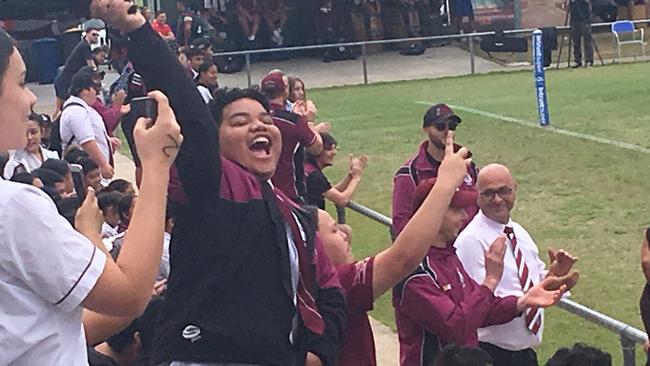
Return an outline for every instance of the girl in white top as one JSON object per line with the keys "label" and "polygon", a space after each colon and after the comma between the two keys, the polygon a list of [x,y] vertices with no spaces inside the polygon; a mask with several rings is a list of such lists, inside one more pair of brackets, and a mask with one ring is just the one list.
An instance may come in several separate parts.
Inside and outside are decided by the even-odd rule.
{"label": "girl in white top", "polygon": [[[59,365],[88,366],[82,315],[83,308],[92,310],[97,317],[117,316],[134,317],[142,313],[149,300],[161,259],[166,199],[168,173],[182,139],[179,127],[164,95],[155,92],[150,94],[158,103],[158,117],[155,125],[143,118],[137,121],[134,133],[143,170],[139,201],[134,211],[129,231],[117,263],[104,253],[100,235],[102,219],[93,190],[89,190],[87,197],[76,216],[76,230],[58,213],[51,199],[38,189],[27,185],[0,180],[0,296],[0,365]],[[0,129],[0,150],[18,149],[27,146],[25,126],[36,97],[25,85],[26,68],[18,50],[6,32],[0,29]],[[126,15],[132,3],[119,0],[114,8]],[[97,333],[90,322],[85,330]]]}
{"label": "girl in white top", "polygon": [[30,173],[34,170],[38,169],[45,160],[50,159],[59,159],[58,153],[43,148],[41,144],[41,139],[43,130],[43,126],[37,114],[31,113],[27,123],[26,130],[27,144],[24,148],[17,150],[13,153],[4,170],[3,175],[4,179],[10,179],[15,173],[24,172]]}
{"label": "girl in white top", "polygon": [[200,65],[197,77],[196,76],[195,82],[197,83],[197,87],[206,104],[213,100],[213,93],[218,87],[218,70],[216,65],[209,61],[207,61]]}

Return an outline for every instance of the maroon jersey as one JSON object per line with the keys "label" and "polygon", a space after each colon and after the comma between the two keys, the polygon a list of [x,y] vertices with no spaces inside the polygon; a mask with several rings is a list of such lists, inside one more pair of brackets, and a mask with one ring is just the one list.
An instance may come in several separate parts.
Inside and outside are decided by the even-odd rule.
{"label": "maroon jersey", "polygon": [[[317,137],[309,127],[308,122],[305,118],[297,114],[286,111],[283,105],[271,104],[272,114],[274,123],[280,130],[282,137],[282,150],[275,174],[272,179],[273,184],[292,200],[297,201],[299,197],[299,192],[304,192],[304,176],[302,163],[298,165],[295,163],[294,156],[300,145],[306,147],[310,146],[315,142]],[[300,189],[296,185],[301,185]]]}
{"label": "maroon jersey", "polygon": [[363,260],[348,264],[341,265],[336,268],[341,285],[346,293],[346,326],[344,334],[344,341],[339,358],[338,366],[376,366],[376,360],[374,339],[367,312],[373,309],[373,273],[374,257],[370,257]]}

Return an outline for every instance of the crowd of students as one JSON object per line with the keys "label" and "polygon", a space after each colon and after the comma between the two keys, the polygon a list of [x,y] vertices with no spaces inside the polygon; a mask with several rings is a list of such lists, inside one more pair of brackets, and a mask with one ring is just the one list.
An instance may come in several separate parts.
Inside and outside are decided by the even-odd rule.
{"label": "crowd of students", "polygon": [[[366,155],[350,156],[347,175],[333,186],[322,171],[334,163],[338,147],[330,123],[318,121],[318,109],[307,97],[305,82],[275,69],[269,72],[255,89],[219,89],[208,46],[197,45],[189,55],[175,54],[141,13],[128,11],[133,3],[117,0],[94,0],[92,13],[128,36],[123,74],[108,91],[110,104],[104,105],[101,73],[86,64],[73,73],[56,121],[30,112],[37,99],[24,85],[25,66],[11,38],[0,29],[0,125],[5,133],[0,138],[0,151],[12,151],[2,173],[6,181],[0,181],[0,242],[6,255],[0,262],[0,305],[9,315],[0,322],[0,364],[13,365],[298,365],[376,365],[376,351],[368,314],[377,298],[391,290],[396,311],[401,366],[520,365],[538,364],[533,348],[541,339],[543,312],[578,282],[574,257],[564,251],[553,251],[546,271],[531,237],[509,217],[516,195],[516,184],[506,167],[492,164],[479,171],[466,148],[454,144],[454,131],[461,121],[447,105],[434,105],[424,114],[422,127],[427,136],[417,153],[395,175],[393,245],[359,261],[351,254],[352,228],[340,224],[324,209],[326,200],[343,207],[349,203],[369,161]],[[136,185],[114,177],[113,151],[121,147],[111,133],[120,122],[137,167]],[[610,356],[581,344],[558,352],[546,365],[575,365],[588,359],[591,366],[612,365]],[[129,107],[130,99],[146,94],[157,102],[156,121],[137,115]],[[503,325],[531,343],[510,347],[502,336],[486,327]],[[494,234],[476,228],[478,219],[493,222]],[[74,184],[75,169],[80,170],[82,186]],[[469,246],[478,235],[483,248]]]}

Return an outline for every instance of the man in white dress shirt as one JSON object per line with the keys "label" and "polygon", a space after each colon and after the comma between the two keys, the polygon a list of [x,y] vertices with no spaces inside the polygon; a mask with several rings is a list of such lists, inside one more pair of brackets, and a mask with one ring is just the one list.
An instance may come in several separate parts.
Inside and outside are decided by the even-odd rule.
{"label": "man in white dress shirt", "polygon": [[[520,225],[511,219],[510,213],[516,201],[517,185],[509,170],[501,164],[490,164],[480,171],[477,180],[477,188],[479,192],[478,204],[480,211],[460,234],[455,242],[458,256],[469,275],[480,284],[485,276],[484,253],[499,235],[506,235],[508,247],[504,260],[504,269],[502,278],[494,294],[498,296],[521,295],[531,287],[540,282],[550,273],[559,276],[566,275],[577,260],[565,251],[548,250],[552,263],[548,271],[545,270],[545,264],[539,257],[538,248],[529,233]],[[538,366],[536,353],[533,348],[541,344],[544,321],[543,309],[531,308],[520,316],[505,324],[478,329],[478,335],[481,348],[490,353],[494,361],[494,366]],[[572,277],[572,285],[576,284],[578,275],[576,271]]]}

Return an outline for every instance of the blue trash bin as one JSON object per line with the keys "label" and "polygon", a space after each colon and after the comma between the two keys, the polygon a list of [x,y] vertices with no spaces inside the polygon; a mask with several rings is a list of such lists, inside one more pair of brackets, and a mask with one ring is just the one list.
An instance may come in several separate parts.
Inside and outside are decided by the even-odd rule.
{"label": "blue trash bin", "polygon": [[34,41],[33,46],[33,55],[38,71],[38,78],[39,84],[48,84],[53,82],[56,76],[59,62],[59,57],[56,40],[52,38],[45,38]]}

